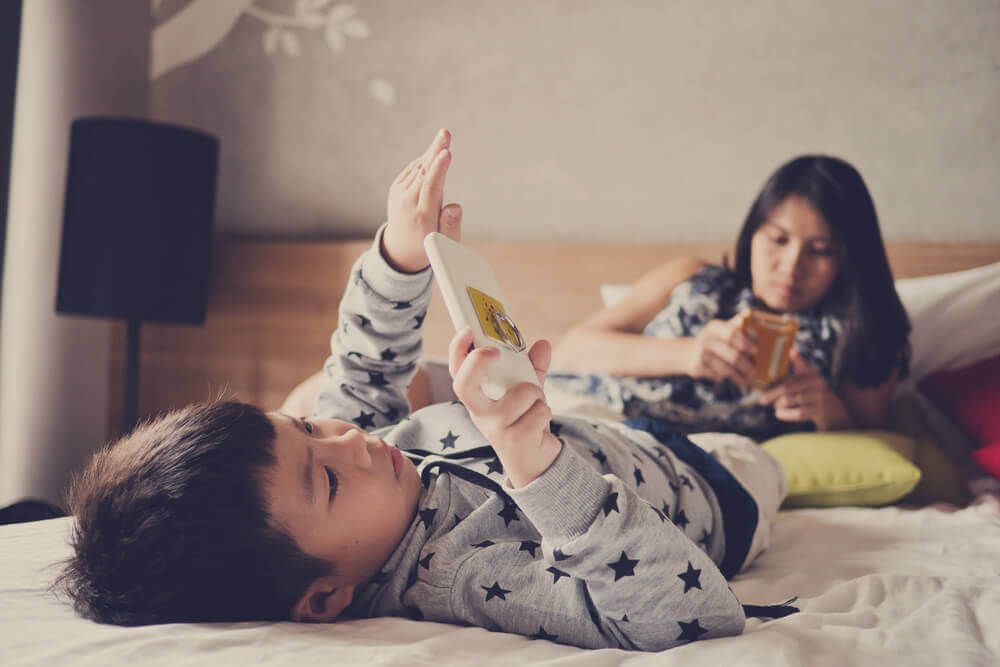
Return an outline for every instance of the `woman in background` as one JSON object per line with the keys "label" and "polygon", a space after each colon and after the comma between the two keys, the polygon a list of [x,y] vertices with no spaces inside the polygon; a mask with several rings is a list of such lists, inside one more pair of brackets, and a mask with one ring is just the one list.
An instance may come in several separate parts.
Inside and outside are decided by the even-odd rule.
{"label": "woman in background", "polygon": [[[570,403],[625,417],[659,417],[684,432],[727,431],[762,438],[793,430],[833,430],[883,427],[895,382],[908,373],[910,321],[896,293],[872,199],[859,172],[844,160],[810,154],[788,161],[769,178],[751,207],[736,242],[734,264],[711,265],[692,257],[675,258],[639,279],[622,302],[603,308],[569,330],[555,349],[552,367],[570,372],[550,372],[546,389],[553,404]],[[788,373],[782,381],[760,392],[749,387],[757,344],[743,331],[743,313],[748,307],[793,316],[799,325]]]}

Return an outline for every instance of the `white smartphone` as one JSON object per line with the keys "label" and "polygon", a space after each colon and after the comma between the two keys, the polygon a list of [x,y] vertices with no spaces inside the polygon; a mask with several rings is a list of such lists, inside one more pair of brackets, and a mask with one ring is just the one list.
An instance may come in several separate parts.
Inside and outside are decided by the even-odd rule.
{"label": "white smartphone", "polygon": [[493,272],[487,261],[480,255],[438,232],[431,232],[425,237],[424,246],[447,309],[456,330],[468,325],[472,330],[475,347],[494,347],[500,350],[500,359],[490,367],[487,379],[481,384],[484,394],[495,400],[502,397],[510,387],[522,382],[529,382],[538,386],[537,376],[528,356],[525,341],[505,303]]}

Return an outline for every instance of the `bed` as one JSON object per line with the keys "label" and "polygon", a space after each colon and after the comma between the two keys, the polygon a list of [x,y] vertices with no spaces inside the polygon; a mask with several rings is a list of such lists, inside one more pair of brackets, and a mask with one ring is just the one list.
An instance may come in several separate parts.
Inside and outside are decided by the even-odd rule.
{"label": "bed", "polygon": [[[75,617],[68,606],[48,592],[58,561],[68,556],[67,538],[71,517],[0,527],[0,663],[7,665],[96,664],[277,664],[292,663],[387,664],[782,665],[984,665],[1000,663],[1000,511],[1000,494],[985,484],[966,507],[946,504],[782,510],[775,521],[772,545],[749,570],[733,579],[732,588],[743,601],[778,602],[797,596],[800,613],[766,623],[752,618],[742,636],[695,643],[658,654],[584,650],[480,629],[388,618],[324,625],[280,624],[179,624],[133,628],[101,626]],[[336,305],[351,262],[367,242],[298,243],[231,241],[217,247],[209,318],[204,327],[148,326],[144,340],[142,413],[226,393],[274,408],[324,359],[328,333],[336,323]],[[479,243],[469,243],[493,262],[507,300],[527,336],[557,339],[560,329],[600,304],[599,286],[604,283],[628,284],[645,270],[675,253],[693,254],[717,261],[725,245]],[[890,245],[890,258],[897,278],[917,278],[1000,263],[1000,244],[900,244]],[[443,357],[451,329],[438,297],[427,319],[427,357]],[[987,327],[972,332],[995,353],[1000,351],[1000,337],[991,333],[998,322],[1000,290],[988,288],[985,305],[996,305]],[[914,361],[919,373],[943,362],[944,346],[924,337]],[[928,321],[936,321],[957,299],[943,293],[929,308]],[[910,286],[918,298],[934,285],[914,281]],[[972,360],[961,350],[947,358],[950,365]]]}

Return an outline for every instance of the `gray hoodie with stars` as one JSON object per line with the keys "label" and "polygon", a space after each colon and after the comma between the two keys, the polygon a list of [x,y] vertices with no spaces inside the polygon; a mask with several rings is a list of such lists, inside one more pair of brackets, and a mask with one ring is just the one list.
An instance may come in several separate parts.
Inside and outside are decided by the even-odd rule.
{"label": "gray hoodie with stars", "polygon": [[741,633],[745,620],[744,611],[718,566],[726,551],[726,533],[717,494],[701,474],[648,433],[612,422],[555,417],[550,429],[564,444],[561,454],[544,474],[520,490],[505,486],[502,466],[460,402],[434,405],[410,414],[405,394],[421,351],[421,324],[431,298],[431,271],[402,275],[387,264],[379,252],[382,227],[372,248],[356,262],[341,306],[339,324],[325,368],[325,384],[317,400],[315,415],[353,422],[402,450],[416,465],[424,486],[411,527],[376,577],[358,590],[346,614],[354,617],[393,616],[476,626],[584,647],[660,650],[693,640]]}

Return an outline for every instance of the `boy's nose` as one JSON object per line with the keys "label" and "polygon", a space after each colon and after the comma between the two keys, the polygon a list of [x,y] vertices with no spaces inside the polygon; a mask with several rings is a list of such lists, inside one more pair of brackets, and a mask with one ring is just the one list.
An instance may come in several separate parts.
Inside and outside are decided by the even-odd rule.
{"label": "boy's nose", "polygon": [[353,429],[341,436],[341,444],[350,454],[353,460],[357,465],[366,467],[372,464],[372,458],[371,447],[369,443],[367,434],[357,429]]}

